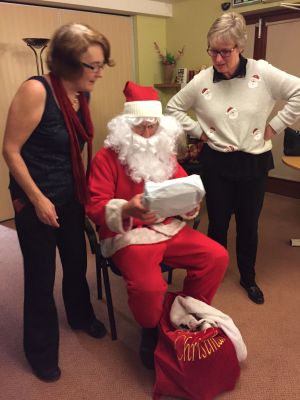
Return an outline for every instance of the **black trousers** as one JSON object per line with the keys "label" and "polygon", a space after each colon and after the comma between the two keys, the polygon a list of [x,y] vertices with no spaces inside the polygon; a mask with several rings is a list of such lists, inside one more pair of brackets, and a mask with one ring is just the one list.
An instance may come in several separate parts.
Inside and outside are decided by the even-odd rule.
{"label": "black trousers", "polygon": [[16,215],[15,219],[17,231],[24,262],[24,331],[23,340],[26,357],[33,368],[40,369],[58,366],[58,357],[59,335],[58,319],[53,292],[54,287],[56,263],[56,248],[58,248],[63,268],[62,294],[68,321],[72,328],[83,328],[95,317],[90,300],[90,294],[86,278],[87,258],[84,231],[84,211],[82,206],[75,201],[62,207],[57,207],[60,228],[54,228],[44,224],[38,219],[32,205],[28,204]]}
{"label": "black trousers", "polygon": [[258,240],[258,222],[263,203],[265,191],[267,175],[249,179],[242,178],[238,179],[223,177],[218,171],[206,171],[203,176],[203,180],[206,191],[206,200],[209,222],[208,231],[207,235],[227,248],[227,234],[231,217],[234,212],[236,223],[236,248],[237,262],[241,278],[247,285],[252,285],[255,281],[255,268]]}

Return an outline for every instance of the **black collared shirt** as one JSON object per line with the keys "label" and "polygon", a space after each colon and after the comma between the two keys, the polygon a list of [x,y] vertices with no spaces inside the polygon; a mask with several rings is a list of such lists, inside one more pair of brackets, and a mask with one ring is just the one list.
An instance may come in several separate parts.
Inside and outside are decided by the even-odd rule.
{"label": "black collared shirt", "polygon": [[227,78],[221,73],[219,73],[213,66],[214,71],[213,80],[214,83],[216,83],[220,81],[225,80],[236,78],[241,78],[245,77],[246,73],[246,65],[248,60],[241,55],[240,56],[240,62],[238,67],[236,71],[231,78]]}

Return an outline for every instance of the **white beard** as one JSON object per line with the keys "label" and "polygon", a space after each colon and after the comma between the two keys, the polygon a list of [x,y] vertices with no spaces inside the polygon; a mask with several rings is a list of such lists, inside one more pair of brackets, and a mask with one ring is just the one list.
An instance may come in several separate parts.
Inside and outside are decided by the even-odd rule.
{"label": "white beard", "polygon": [[104,146],[112,149],[118,153],[118,158],[122,164],[127,166],[128,174],[134,182],[148,181],[161,182],[172,177],[175,171],[176,165],[176,143],[179,135],[183,133],[181,126],[174,117],[168,116],[163,116],[160,120],[160,124],[158,129],[154,135],[149,138],[145,138],[133,132],[125,117],[121,115],[110,121],[108,125],[109,133],[104,143]]}

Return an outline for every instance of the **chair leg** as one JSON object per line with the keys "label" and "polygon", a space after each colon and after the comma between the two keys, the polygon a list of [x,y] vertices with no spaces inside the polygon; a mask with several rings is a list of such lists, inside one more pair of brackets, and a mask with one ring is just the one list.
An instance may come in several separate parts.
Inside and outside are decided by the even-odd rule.
{"label": "chair leg", "polygon": [[105,290],[106,296],[107,309],[108,313],[111,331],[111,336],[112,340],[116,340],[117,338],[117,334],[115,320],[114,311],[111,293],[109,276],[108,271],[108,269],[107,260],[103,260],[102,267],[102,271]]}
{"label": "chair leg", "polygon": [[172,283],[173,269],[169,269],[167,279],[167,283],[170,284]]}
{"label": "chair leg", "polygon": [[96,270],[97,288],[97,294],[98,300],[102,300],[103,296],[102,289],[102,283],[101,270],[101,266],[99,262],[96,262]]}

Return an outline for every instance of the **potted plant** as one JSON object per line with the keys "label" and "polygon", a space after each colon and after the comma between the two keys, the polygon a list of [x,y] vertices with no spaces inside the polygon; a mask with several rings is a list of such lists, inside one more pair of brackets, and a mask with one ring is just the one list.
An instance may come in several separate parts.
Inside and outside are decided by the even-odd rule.
{"label": "potted plant", "polygon": [[168,51],[164,54],[161,52],[157,42],[154,42],[154,46],[159,56],[161,63],[163,67],[163,77],[164,83],[171,83],[173,78],[174,68],[177,62],[184,52],[184,45],[180,51],[179,49],[175,55],[171,53]]}

